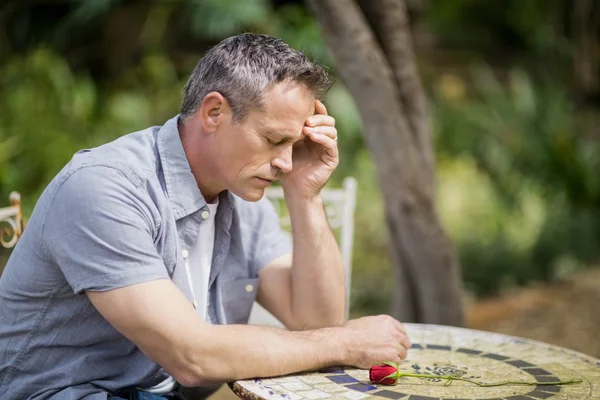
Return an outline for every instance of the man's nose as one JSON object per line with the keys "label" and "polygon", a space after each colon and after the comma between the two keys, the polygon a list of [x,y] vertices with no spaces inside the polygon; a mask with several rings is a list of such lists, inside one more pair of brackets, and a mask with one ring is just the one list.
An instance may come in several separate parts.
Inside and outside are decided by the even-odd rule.
{"label": "man's nose", "polygon": [[292,153],[293,145],[288,145],[283,147],[273,160],[272,163],[273,167],[278,168],[283,173],[289,173],[292,169]]}

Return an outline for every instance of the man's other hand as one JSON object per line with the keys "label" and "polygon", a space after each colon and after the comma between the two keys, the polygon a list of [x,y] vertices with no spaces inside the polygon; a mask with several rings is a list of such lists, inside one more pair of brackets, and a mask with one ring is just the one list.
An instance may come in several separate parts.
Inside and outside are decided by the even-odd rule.
{"label": "man's other hand", "polygon": [[387,315],[365,317],[349,321],[344,325],[346,356],[345,364],[366,369],[385,361],[390,361],[398,363],[407,357],[407,351],[412,345],[405,328],[399,321]]}

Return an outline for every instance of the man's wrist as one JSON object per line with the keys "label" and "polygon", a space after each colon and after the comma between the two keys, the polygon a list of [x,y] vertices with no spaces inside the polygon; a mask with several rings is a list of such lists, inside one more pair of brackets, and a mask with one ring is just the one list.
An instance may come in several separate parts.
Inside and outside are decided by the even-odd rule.
{"label": "man's wrist", "polygon": [[291,190],[287,190],[289,191],[284,191],[284,195],[286,203],[289,208],[301,207],[305,208],[318,207],[323,208],[323,202],[320,194],[305,194]]}
{"label": "man's wrist", "polygon": [[349,343],[347,328],[341,327],[322,328],[321,330],[325,336],[325,340],[322,341],[325,343],[325,348],[328,356],[326,362],[331,365],[339,366],[348,365]]}

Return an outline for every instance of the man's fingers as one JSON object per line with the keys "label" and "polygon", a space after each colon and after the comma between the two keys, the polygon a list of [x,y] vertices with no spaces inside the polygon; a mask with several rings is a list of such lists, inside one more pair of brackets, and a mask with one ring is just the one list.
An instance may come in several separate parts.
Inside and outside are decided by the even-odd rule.
{"label": "man's fingers", "polygon": [[[313,142],[321,145],[325,151],[322,155],[326,155],[332,159],[330,160],[338,160],[339,154],[337,143],[334,139],[331,138],[326,135],[314,133],[309,135],[310,138]],[[336,166],[338,161],[335,161]]]}
{"label": "man's fingers", "polygon": [[[397,364],[402,364],[400,363],[404,360],[403,359],[399,354],[397,355],[391,360],[389,360]],[[367,367],[366,369],[370,368],[371,367]]]}
{"label": "man's fingers", "polygon": [[316,143],[320,144],[332,155],[337,154],[337,142],[333,139],[327,135],[323,134],[315,133],[310,133],[309,136],[312,141]]}
{"label": "man's fingers", "polygon": [[314,134],[320,134],[328,136],[330,138],[335,140],[337,136],[337,129],[332,126],[319,126],[315,127],[305,127],[304,130],[308,135]]}
{"label": "man's fingers", "polygon": [[406,335],[407,333],[407,331],[405,327],[402,323],[398,322],[398,328],[400,331],[401,332]]}
{"label": "man's fingers", "polygon": [[324,104],[319,100],[315,100],[315,113],[317,114],[328,115],[327,110]]}
{"label": "man's fingers", "polygon": [[408,354],[406,348],[402,347],[401,346],[398,353],[399,357],[403,360],[406,359]]}
{"label": "man's fingers", "polygon": [[335,120],[332,116],[316,114],[306,119],[306,125],[310,127],[314,127],[322,125],[329,126],[335,126]]}
{"label": "man's fingers", "polygon": [[400,344],[406,349],[410,349],[412,345],[412,343],[407,335],[402,335],[400,340]]}

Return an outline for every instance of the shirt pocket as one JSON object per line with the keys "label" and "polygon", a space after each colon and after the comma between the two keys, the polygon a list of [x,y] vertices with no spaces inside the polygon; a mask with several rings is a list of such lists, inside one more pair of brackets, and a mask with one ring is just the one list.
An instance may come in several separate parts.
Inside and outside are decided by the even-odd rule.
{"label": "shirt pocket", "polygon": [[247,324],[253,303],[256,297],[258,286],[258,278],[245,278],[224,282],[222,289],[224,310],[227,324]]}

